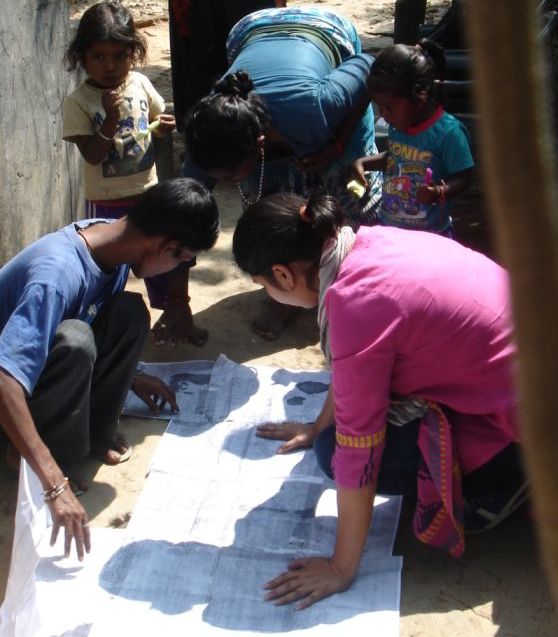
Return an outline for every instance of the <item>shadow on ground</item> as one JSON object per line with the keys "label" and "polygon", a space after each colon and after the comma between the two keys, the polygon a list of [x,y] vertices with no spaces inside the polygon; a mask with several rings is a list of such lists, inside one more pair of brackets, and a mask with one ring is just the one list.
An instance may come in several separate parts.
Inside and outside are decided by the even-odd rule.
{"label": "shadow on ground", "polygon": [[256,335],[251,330],[250,325],[265,298],[263,291],[257,290],[230,295],[195,315],[195,322],[209,331],[210,338],[204,347],[199,348],[187,343],[179,343],[175,347],[167,346],[160,348],[155,347],[151,338],[144,347],[143,358],[150,361],[174,361],[198,359],[216,360],[221,353],[237,363],[242,363],[291,349],[301,350],[310,345],[317,345],[319,338],[315,310],[301,310],[289,320],[283,332],[277,340],[267,341]]}
{"label": "shadow on ground", "polygon": [[434,635],[441,615],[457,612],[471,612],[495,632],[481,632],[470,625],[470,632],[458,633],[465,635],[491,634],[500,637],[550,637],[558,634],[558,621],[538,551],[534,528],[528,512],[522,510],[497,528],[487,533],[466,536],[466,550],[463,558],[455,559],[422,544],[414,536],[412,530],[413,505],[405,503],[394,553],[404,555],[401,604],[402,635]]}

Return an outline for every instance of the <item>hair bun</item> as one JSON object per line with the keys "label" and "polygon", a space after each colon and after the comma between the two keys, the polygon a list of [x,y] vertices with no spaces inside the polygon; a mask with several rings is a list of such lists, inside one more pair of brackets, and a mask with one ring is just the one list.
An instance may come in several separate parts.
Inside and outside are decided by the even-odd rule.
{"label": "hair bun", "polygon": [[254,89],[254,85],[248,73],[241,70],[234,73],[225,75],[224,77],[215,84],[215,91],[224,95],[228,95],[237,96],[243,99],[247,99],[250,92]]}
{"label": "hair bun", "polygon": [[427,38],[421,38],[416,45],[423,53],[426,57],[431,59],[434,65],[434,70],[436,79],[444,80],[446,73],[446,62],[443,48],[436,42]]}

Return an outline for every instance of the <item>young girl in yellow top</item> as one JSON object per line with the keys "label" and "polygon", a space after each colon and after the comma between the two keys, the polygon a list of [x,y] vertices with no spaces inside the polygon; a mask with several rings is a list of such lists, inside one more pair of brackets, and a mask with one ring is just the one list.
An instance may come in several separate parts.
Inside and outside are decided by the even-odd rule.
{"label": "young girl in yellow top", "polygon": [[[145,62],[147,45],[135,28],[131,13],[117,1],[94,4],[81,17],[77,32],[66,53],[69,70],[84,68],[88,76],[76,90],[65,99],[63,135],[65,140],[76,144],[85,161],[84,173],[86,208],[85,213],[88,218],[120,218],[127,214],[141,193],[157,182],[152,133],[160,134],[169,133],[175,128],[174,115],[164,113],[166,103],[146,76],[131,69],[134,65]],[[152,308],[166,310],[169,303],[168,279],[156,277],[145,281]],[[190,327],[194,330],[186,294],[181,295],[180,309],[188,315]]]}

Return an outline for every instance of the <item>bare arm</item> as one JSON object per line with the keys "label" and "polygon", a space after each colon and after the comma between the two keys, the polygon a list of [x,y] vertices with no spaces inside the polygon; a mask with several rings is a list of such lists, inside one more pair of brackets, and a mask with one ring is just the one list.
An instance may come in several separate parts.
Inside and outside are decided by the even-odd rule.
{"label": "bare arm", "polygon": [[177,268],[168,274],[166,307],[163,313],[154,326],[152,330],[156,346],[161,346],[170,342],[173,345],[182,340],[186,340],[198,347],[205,345],[209,334],[204,330],[195,326],[193,320],[188,291],[189,285],[189,276],[190,268],[183,265]]}
{"label": "bare arm", "polygon": [[438,184],[434,184],[429,186],[421,186],[417,192],[417,201],[421,204],[429,205],[434,203],[441,202],[445,199],[450,199],[455,197],[469,189],[471,185],[473,170],[472,168],[451,175],[444,181]]}
{"label": "bare arm", "polygon": [[266,596],[266,600],[273,601],[277,606],[300,600],[297,609],[302,610],[317,601],[332,594],[346,590],[351,584],[356,575],[365,546],[372,515],[372,506],[375,488],[372,484],[355,490],[338,487],[337,491],[338,511],[338,523],[334,553],[330,559],[317,557],[294,560],[288,566],[289,570],[266,584],[264,588],[269,591]]}
{"label": "bare arm", "polygon": [[358,124],[362,118],[367,108],[370,104],[370,98],[367,92],[355,105],[353,109],[349,111],[338,127],[335,134],[334,143],[339,154],[343,151],[349,142]]}
{"label": "bare arm", "polygon": [[375,495],[375,485],[368,485],[356,490],[337,486],[338,522],[335,549],[331,560],[332,568],[352,581],[356,575],[365,545],[371,521],[373,500]]}
{"label": "bare arm", "polygon": [[277,453],[287,453],[296,449],[311,447],[316,437],[326,428],[330,425],[334,424],[334,408],[332,388],[330,384],[324,404],[315,422],[306,424],[295,422],[271,423],[265,423],[258,426],[255,434],[260,437],[275,440],[284,440],[287,442],[279,448]]}
{"label": "bare arm", "polygon": [[387,162],[388,154],[389,156],[388,150],[375,155],[362,157],[354,161],[352,168],[356,179],[364,186],[368,185],[365,175],[365,172],[370,171],[385,171]]}
{"label": "bare arm", "polygon": [[[38,477],[46,492],[64,483],[64,475],[38,434],[27,404],[23,388],[12,376],[0,369],[0,422],[11,441]],[[69,555],[72,539],[74,539],[79,559],[83,559],[84,549],[89,553],[90,547],[90,538],[88,526],[82,526],[88,522],[86,513],[73,494],[70,488],[66,488],[59,496],[48,502],[53,520],[51,543],[55,541],[60,528],[65,527],[65,554]]]}
{"label": "bare arm", "polygon": [[103,161],[113,144],[112,140],[108,141],[96,134],[97,135],[79,136],[75,136],[67,138],[68,141],[76,144],[84,160],[89,164],[96,165]]}
{"label": "bare arm", "polygon": [[301,159],[301,163],[304,169],[311,170],[315,170],[327,165],[342,155],[366,109],[370,103],[370,99],[367,94],[361,98],[355,105],[345,116],[337,128],[333,139],[323,148],[316,152],[306,156]]}
{"label": "bare arm", "polygon": [[446,181],[446,198],[453,198],[469,189],[471,185],[473,173],[473,169],[471,168],[449,176]]}
{"label": "bare arm", "polygon": [[113,139],[117,130],[119,118],[119,107],[123,100],[116,90],[108,90],[103,93],[102,100],[106,115],[104,121],[96,134],[92,135],[78,135],[66,138],[68,141],[76,144],[85,161],[90,164],[96,165],[103,161],[113,144]]}

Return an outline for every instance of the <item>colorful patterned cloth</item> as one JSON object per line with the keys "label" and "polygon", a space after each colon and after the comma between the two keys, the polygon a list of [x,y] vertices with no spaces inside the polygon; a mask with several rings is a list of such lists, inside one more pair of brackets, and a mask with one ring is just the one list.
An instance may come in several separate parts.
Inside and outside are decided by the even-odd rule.
{"label": "colorful patterned cloth", "polygon": [[[338,127],[367,94],[366,80],[372,61],[371,57],[361,53],[361,43],[353,24],[335,13],[313,8],[290,8],[264,9],[247,15],[234,26],[227,41],[227,52],[231,73],[242,70],[247,71],[254,84],[254,91],[263,99],[274,129],[288,144],[295,156],[271,161],[266,157],[262,196],[288,190],[307,198],[316,189],[338,198],[348,221],[355,227],[376,223],[381,197],[382,177],[378,172],[368,174],[370,188],[360,200],[347,191],[346,185],[352,178],[352,162],[359,157],[376,153],[372,110],[369,106],[357,124],[342,153],[322,169],[311,172],[302,170],[299,159],[317,152],[330,145]],[[260,174],[258,169],[240,184],[247,199],[254,199],[259,191]]]}
{"label": "colorful patterned cloth", "polygon": [[339,63],[344,56],[361,53],[361,45],[359,37],[353,24],[341,16],[326,10],[308,7],[300,8],[289,7],[288,9],[264,9],[247,15],[236,24],[231,31],[227,40],[227,56],[229,64],[233,62],[249,36],[253,37],[258,31],[262,33],[279,32],[283,35],[288,34],[291,27],[294,36],[297,28],[302,28],[308,33],[314,33],[318,38],[327,37],[341,50],[338,55]]}
{"label": "colorful patterned cloth", "polygon": [[455,441],[452,435],[451,426],[445,414],[438,404],[431,402],[427,413],[421,422],[419,429],[418,444],[421,455],[417,480],[417,503],[413,523],[414,532],[418,539],[424,543],[446,551],[455,557],[460,557],[465,549],[463,522],[463,500],[461,484],[461,472],[457,458]]}

